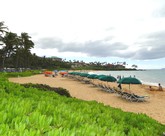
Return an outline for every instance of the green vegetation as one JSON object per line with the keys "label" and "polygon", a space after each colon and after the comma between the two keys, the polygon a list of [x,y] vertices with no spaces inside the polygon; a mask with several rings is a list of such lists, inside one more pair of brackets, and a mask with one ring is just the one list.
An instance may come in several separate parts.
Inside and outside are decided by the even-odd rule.
{"label": "green vegetation", "polygon": [[109,136],[148,136],[146,135],[155,136],[160,136],[165,130],[165,126],[150,118],[144,114],[139,114],[123,112],[122,110],[113,108],[94,101],[89,102],[68,97],[61,96],[56,93],[52,91],[43,91],[39,89],[32,87],[25,88],[24,86],[17,84],[11,83],[5,78],[1,76],[0,81],[0,135],[9,136],[45,136]]}
{"label": "green vegetation", "polygon": [[51,87],[45,84],[36,84],[28,83],[26,84],[22,84],[23,86],[27,88],[31,87],[39,89],[43,91],[52,91],[57,93],[63,96],[70,97],[71,97],[70,92],[69,94],[68,90],[65,89],[60,87],[59,88]]}
{"label": "green vegetation", "polygon": [[19,72],[1,72],[0,75],[4,77],[25,77],[37,74],[41,74],[41,71],[39,70],[27,70],[29,71]]}

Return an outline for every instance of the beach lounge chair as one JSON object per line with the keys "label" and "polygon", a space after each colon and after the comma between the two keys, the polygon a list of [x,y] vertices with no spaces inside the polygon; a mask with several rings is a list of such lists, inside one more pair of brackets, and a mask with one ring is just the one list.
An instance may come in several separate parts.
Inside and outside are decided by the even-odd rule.
{"label": "beach lounge chair", "polygon": [[109,93],[114,93],[115,91],[111,88],[105,85],[106,84],[101,84],[101,83],[96,86],[98,87],[102,90]]}
{"label": "beach lounge chair", "polygon": [[147,96],[140,96],[133,93],[131,93],[123,92],[122,97],[122,98],[126,98],[125,99],[130,101],[133,102],[145,102],[147,98],[150,98]]}
{"label": "beach lounge chair", "polygon": [[115,91],[117,95],[117,96],[121,96],[121,98],[124,94],[124,92],[120,90],[118,90],[116,89]]}
{"label": "beach lounge chair", "polygon": [[148,96],[141,96],[134,94],[133,93],[131,97],[133,98],[131,99],[137,102],[144,102],[150,97]]}
{"label": "beach lounge chair", "polygon": [[115,89],[112,88],[108,86],[104,85],[104,86],[106,90],[106,92],[111,93],[115,93],[116,92]]}
{"label": "beach lounge chair", "polygon": [[116,90],[116,94],[122,98],[131,102],[142,102],[147,101],[145,100],[150,97],[146,96],[140,96],[133,93],[124,92],[120,90]]}
{"label": "beach lounge chair", "polygon": [[86,84],[90,84],[90,80],[85,78],[81,81]]}
{"label": "beach lounge chair", "polygon": [[101,85],[103,84],[98,83],[96,84],[94,84],[94,86],[99,88],[103,89],[105,88]]}

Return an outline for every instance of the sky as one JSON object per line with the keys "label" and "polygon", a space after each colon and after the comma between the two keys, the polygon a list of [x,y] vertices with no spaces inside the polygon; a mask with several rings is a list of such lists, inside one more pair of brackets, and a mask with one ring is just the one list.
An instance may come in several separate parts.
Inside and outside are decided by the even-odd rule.
{"label": "sky", "polygon": [[37,55],[49,57],[54,56],[69,60],[82,60],[86,62],[94,62],[96,61],[112,63],[117,62],[126,62],[130,68],[133,64],[137,65],[139,69],[154,69],[165,68],[165,4],[165,0],[0,0],[1,5],[0,12],[0,21],[4,21],[9,30],[20,35],[22,31],[27,33],[32,37],[31,39],[35,44],[34,48],[31,51]]}

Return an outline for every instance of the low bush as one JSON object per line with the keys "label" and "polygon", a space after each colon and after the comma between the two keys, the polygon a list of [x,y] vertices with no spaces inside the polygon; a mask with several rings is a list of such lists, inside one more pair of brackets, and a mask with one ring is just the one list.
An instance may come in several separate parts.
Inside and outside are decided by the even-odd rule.
{"label": "low bush", "polygon": [[41,74],[41,71],[39,70],[28,70],[30,71],[18,72],[1,72],[0,75],[8,78],[11,77],[25,77],[34,75],[39,74]]}
{"label": "low bush", "polygon": [[26,84],[22,84],[23,86],[27,88],[31,87],[46,91],[53,91],[63,96],[70,97],[71,97],[71,96],[68,90],[65,89],[60,87],[59,88],[53,87],[51,87],[45,84],[36,84],[28,83]]}

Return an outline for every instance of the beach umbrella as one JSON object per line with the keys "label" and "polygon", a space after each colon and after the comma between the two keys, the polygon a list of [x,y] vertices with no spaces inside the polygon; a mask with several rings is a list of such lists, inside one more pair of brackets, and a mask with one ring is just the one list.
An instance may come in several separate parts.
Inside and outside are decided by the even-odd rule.
{"label": "beach umbrella", "polygon": [[111,76],[103,76],[99,78],[101,81],[114,82],[118,80],[114,77],[112,76]]}
{"label": "beach umbrella", "polygon": [[119,83],[124,84],[142,84],[140,80],[134,77],[125,77],[121,79],[117,82]]}
{"label": "beach umbrella", "polygon": [[66,71],[60,71],[59,74],[64,75],[69,73]]}
{"label": "beach umbrella", "polygon": [[73,72],[69,72],[70,73],[67,73],[71,75],[75,73]]}
{"label": "beach umbrella", "polygon": [[102,77],[105,77],[107,75],[98,75],[93,78],[98,79]]}
{"label": "beach umbrella", "polygon": [[82,77],[86,77],[90,75],[91,74],[85,73],[81,73],[80,76]]}
{"label": "beach umbrella", "polygon": [[134,77],[125,77],[121,79],[118,81],[118,83],[123,84],[129,84],[129,91],[130,89],[130,84],[142,84],[140,80]]}
{"label": "beach umbrella", "polygon": [[74,72],[71,74],[76,75],[82,74],[79,72]]}
{"label": "beach umbrella", "polygon": [[79,75],[82,73],[78,72],[71,72],[67,73],[74,76]]}
{"label": "beach umbrella", "polygon": [[66,71],[60,71],[59,73],[62,77],[69,74],[68,73],[67,71]]}
{"label": "beach umbrella", "polygon": [[47,76],[52,76],[53,74],[53,72],[51,71],[45,71],[44,74],[47,78]]}
{"label": "beach umbrella", "polygon": [[87,76],[87,78],[94,79],[95,76],[97,76],[97,74],[91,74]]}

